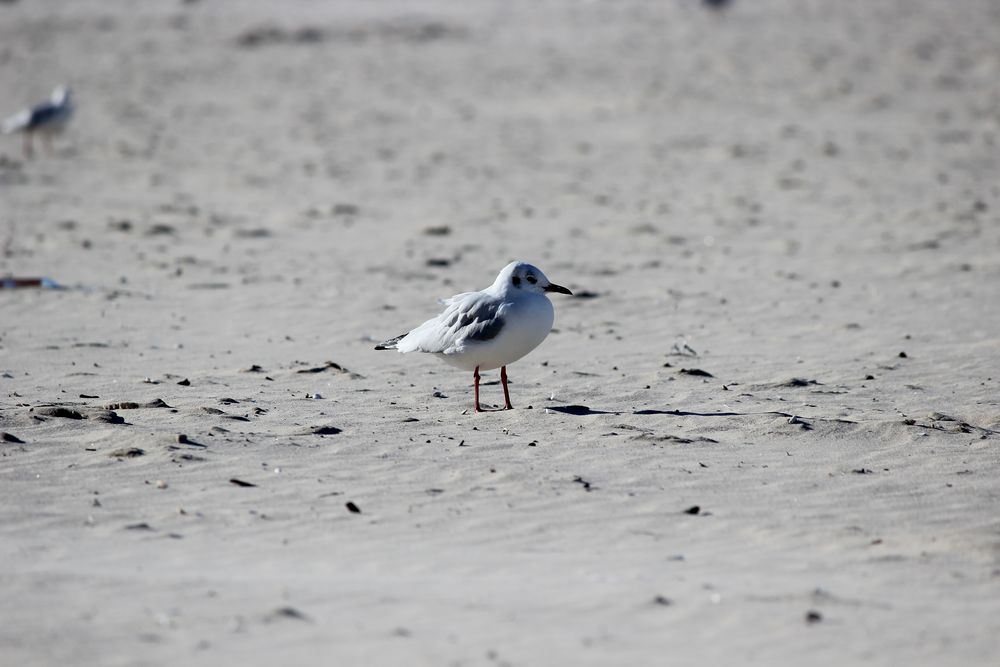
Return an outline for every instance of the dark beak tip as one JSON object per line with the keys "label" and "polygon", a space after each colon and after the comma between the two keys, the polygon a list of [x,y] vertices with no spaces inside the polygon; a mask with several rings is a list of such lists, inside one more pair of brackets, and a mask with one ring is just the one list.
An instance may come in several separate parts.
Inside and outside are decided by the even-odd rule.
{"label": "dark beak tip", "polygon": [[554,292],[561,293],[569,295],[574,295],[569,289],[562,286],[551,283],[545,287],[545,291],[550,292]]}

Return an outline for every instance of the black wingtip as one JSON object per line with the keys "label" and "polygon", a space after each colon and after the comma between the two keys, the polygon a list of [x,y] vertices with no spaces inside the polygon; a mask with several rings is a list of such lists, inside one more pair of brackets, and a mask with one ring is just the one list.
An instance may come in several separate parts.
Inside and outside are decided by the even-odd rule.
{"label": "black wingtip", "polygon": [[376,350],[391,350],[396,349],[396,344],[403,338],[408,334],[402,334],[398,336],[388,340],[382,342],[378,344],[373,348]]}

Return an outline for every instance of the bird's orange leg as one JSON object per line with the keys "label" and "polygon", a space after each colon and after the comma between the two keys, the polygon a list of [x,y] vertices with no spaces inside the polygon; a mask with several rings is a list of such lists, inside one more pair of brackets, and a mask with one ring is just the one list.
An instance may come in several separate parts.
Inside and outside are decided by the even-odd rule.
{"label": "bird's orange leg", "polygon": [[501,370],[501,380],[503,388],[505,401],[505,409],[508,410],[513,409],[509,396],[508,383],[506,371],[506,367],[502,365]]}
{"label": "bird's orange leg", "polygon": [[479,386],[480,380],[479,367],[477,366],[474,371],[474,385],[475,407],[475,412],[481,412],[483,411],[480,406],[479,395]]}

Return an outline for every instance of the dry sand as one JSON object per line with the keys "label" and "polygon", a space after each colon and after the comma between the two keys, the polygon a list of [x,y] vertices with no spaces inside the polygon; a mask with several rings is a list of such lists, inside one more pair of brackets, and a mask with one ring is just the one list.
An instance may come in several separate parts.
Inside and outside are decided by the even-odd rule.
{"label": "dry sand", "polygon": [[[79,113],[54,155],[23,160],[16,136],[0,142],[0,273],[51,277],[71,290],[0,290],[0,429],[24,442],[0,442],[0,662],[4,665],[557,665],[767,664],[996,665],[1000,650],[1000,51],[998,6],[989,0],[738,1],[721,13],[692,2],[425,3],[25,1],[0,4],[0,112],[12,113],[64,80],[75,87]],[[372,344],[436,313],[436,298],[485,286],[512,257],[538,263],[551,279],[591,297],[556,299],[556,329],[540,349],[510,368],[515,411],[471,415],[471,377],[429,359],[372,351]],[[489,384],[483,399],[501,402],[500,386]],[[120,406],[160,399],[169,407]]]}

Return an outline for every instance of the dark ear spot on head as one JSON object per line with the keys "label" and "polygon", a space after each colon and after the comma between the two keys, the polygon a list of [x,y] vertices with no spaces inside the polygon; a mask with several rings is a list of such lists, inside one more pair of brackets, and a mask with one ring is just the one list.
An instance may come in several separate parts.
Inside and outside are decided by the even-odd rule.
{"label": "dark ear spot on head", "polygon": [[521,278],[516,275],[512,277],[512,284],[516,287],[520,287]]}

